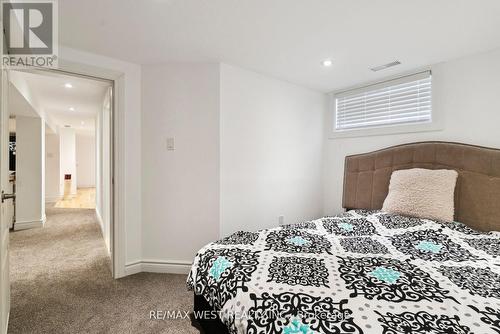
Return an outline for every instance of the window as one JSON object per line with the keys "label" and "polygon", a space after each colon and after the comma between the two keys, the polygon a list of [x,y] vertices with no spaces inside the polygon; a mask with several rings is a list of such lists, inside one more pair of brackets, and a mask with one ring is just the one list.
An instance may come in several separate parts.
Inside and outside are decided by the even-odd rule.
{"label": "window", "polygon": [[335,95],[336,108],[335,117],[335,131],[341,131],[372,128],[394,125],[402,125],[428,123],[432,122],[432,78],[430,70],[420,73],[359,88],[342,92]]}

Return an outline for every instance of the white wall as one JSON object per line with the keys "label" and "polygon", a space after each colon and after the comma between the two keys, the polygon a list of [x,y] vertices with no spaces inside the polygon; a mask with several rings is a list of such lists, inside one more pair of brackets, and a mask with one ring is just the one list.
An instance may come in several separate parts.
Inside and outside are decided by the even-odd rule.
{"label": "white wall", "polygon": [[320,93],[236,67],[222,64],[221,69],[221,110],[220,114],[221,180],[221,231],[223,236],[238,230],[254,230],[271,227],[278,225],[278,216],[283,215],[286,223],[293,223],[303,220],[317,218],[322,212],[322,174],[323,120],[327,103],[325,94]]}
{"label": "white wall", "polygon": [[500,122],[500,50],[467,57],[432,66],[433,82],[433,108],[443,116],[444,122],[443,129],[438,131],[379,136],[326,140],[326,150],[324,192],[324,214],[333,214],[341,211],[342,188],[344,159],[346,155],[367,152],[386,147],[410,142],[434,140],[453,141],[499,148],[500,144],[499,126]]}
{"label": "white wall", "polygon": [[[76,136],[75,129],[71,128],[64,128],[59,129],[60,138],[60,177],[61,183],[64,188],[66,174],[71,174],[71,188],[70,195],[76,195],[77,189],[78,176],[76,172]],[[66,190],[62,189],[63,193]]]}
{"label": "white wall", "polygon": [[[143,189],[142,193],[143,213],[143,260],[170,265],[177,263],[189,264],[198,249],[205,244],[217,238],[219,234],[219,67],[215,64],[171,64],[156,66],[143,66],[142,71],[143,95],[142,122],[143,132],[142,147]],[[175,137],[175,151],[167,151],[166,142],[168,137]]]}
{"label": "white wall", "polygon": [[[148,270],[178,271],[177,265],[189,265],[196,252],[201,246],[237,229],[253,230],[277,225],[278,215],[284,215],[286,223],[316,217],[322,212],[322,170],[323,120],[327,100],[326,95],[228,65],[171,63],[165,65],[143,66],[143,137],[142,146],[143,168],[143,262]],[[167,140],[175,137],[175,150],[167,151]]]}
{"label": "white wall", "polygon": [[51,134],[47,133],[45,137],[45,154],[46,158],[45,163],[45,202],[54,202],[60,199],[62,195],[61,190],[62,189],[60,173],[60,158],[59,149],[60,151],[59,134]]}
{"label": "white wall", "polygon": [[45,152],[44,148],[45,144],[45,123],[40,117],[30,117],[18,116],[16,119],[16,219],[15,229],[21,229],[42,226],[45,220]]}
{"label": "white wall", "polygon": [[77,184],[77,188],[84,188],[95,187],[96,183],[96,163],[95,159],[96,151],[95,135],[93,134],[76,133],[76,164]]}

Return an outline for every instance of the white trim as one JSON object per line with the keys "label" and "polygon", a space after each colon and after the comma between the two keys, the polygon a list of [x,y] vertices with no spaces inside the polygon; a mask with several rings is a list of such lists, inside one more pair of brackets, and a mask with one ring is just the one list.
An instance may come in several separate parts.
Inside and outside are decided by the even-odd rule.
{"label": "white trim", "polygon": [[129,275],[141,272],[159,273],[180,274],[188,274],[191,269],[192,263],[187,261],[179,261],[171,260],[167,261],[159,260],[144,260],[127,264],[125,270],[126,275]]}
{"label": "white trim", "polygon": [[141,261],[139,261],[134,263],[128,264],[126,265],[124,271],[124,276],[127,276],[135,274],[142,272],[142,265]]}
{"label": "white trim", "polygon": [[409,82],[424,79],[432,75],[432,70],[429,68],[424,70],[412,72],[402,75],[397,76],[393,76],[380,81],[371,82],[367,84],[363,84],[339,91],[335,91],[333,94],[337,97],[342,97],[348,95],[358,94],[363,92],[385,87],[389,85],[395,85]]}
{"label": "white trim", "polygon": [[377,85],[386,82],[391,81],[410,76],[427,71],[432,73],[433,69],[432,66],[424,66],[411,71],[407,71],[402,73],[384,77],[378,79],[365,82],[340,89],[333,90],[328,94],[336,95],[341,94],[345,92],[354,90],[359,89],[364,87]]}
{"label": "white trim", "polygon": [[16,221],[14,224],[14,230],[17,231],[35,228],[39,228],[44,226],[46,221],[45,216],[44,218],[40,220],[26,221]]}
{"label": "white trim", "polygon": [[77,185],[77,190],[81,188],[96,188],[96,185],[94,184],[89,185],[83,184],[83,185],[81,184],[79,185]]}
{"label": "white trim", "polygon": [[188,274],[191,268],[192,264],[191,262],[184,262],[170,261],[166,262],[160,261],[141,261],[142,265],[142,271],[145,272],[161,273],[180,274]]}

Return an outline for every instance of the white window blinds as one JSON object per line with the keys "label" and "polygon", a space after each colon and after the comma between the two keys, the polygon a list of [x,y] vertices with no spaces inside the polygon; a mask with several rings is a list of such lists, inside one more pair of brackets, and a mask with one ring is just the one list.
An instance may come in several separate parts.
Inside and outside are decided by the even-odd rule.
{"label": "white window blinds", "polygon": [[336,130],[345,130],[385,126],[390,125],[429,122],[432,120],[432,89],[431,71],[424,72],[356,89],[343,92],[336,95],[336,122],[335,126]]}

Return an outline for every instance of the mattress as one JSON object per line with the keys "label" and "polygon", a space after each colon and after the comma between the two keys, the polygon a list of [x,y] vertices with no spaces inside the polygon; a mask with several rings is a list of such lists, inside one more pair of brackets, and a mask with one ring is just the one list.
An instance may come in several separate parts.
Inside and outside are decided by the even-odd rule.
{"label": "mattress", "polygon": [[[379,211],[355,210],[336,216],[253,232],[240,231],[205,246],[197,254],[187,281],[188,288],[204,298],[231,333],[392,333],[500,333],[500,232],[478,232],[458,222],[448,223],[387,214]],[[213,315],[195,314],[195,318],[213,317]]]}

